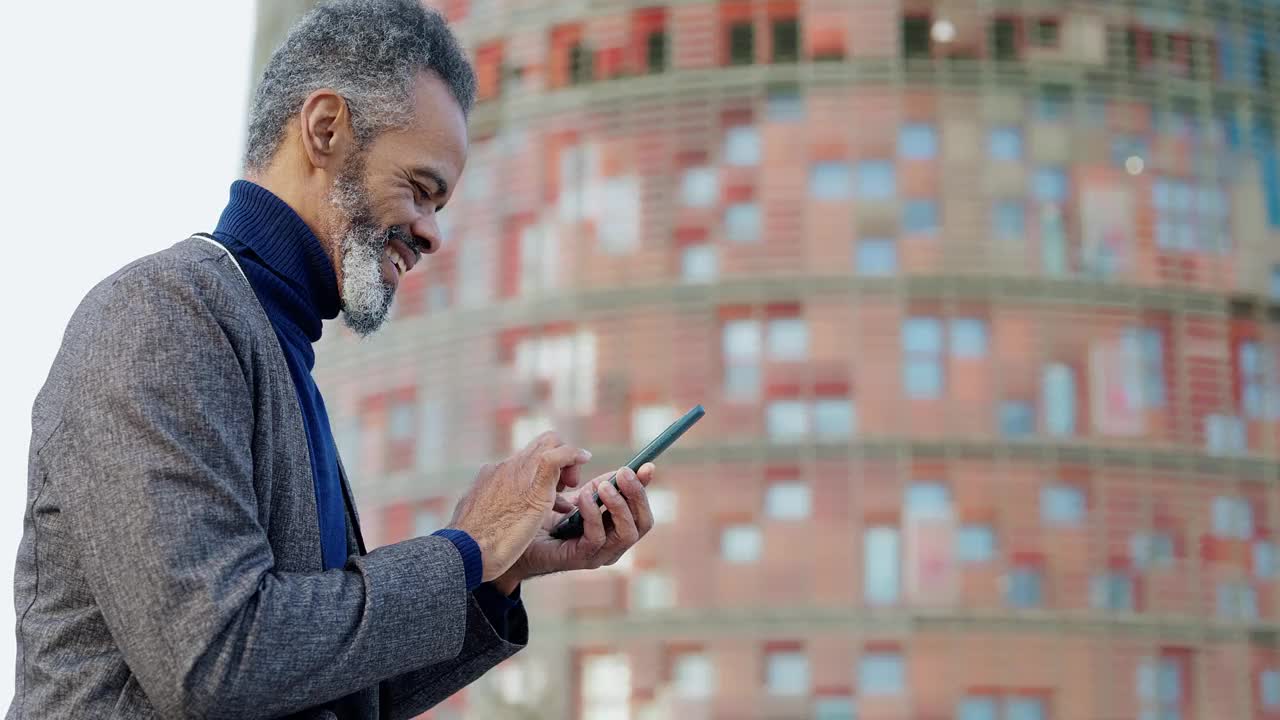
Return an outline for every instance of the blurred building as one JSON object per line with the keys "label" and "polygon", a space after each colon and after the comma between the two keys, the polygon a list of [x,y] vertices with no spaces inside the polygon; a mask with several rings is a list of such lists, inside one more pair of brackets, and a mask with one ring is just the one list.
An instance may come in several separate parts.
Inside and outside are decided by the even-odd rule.
{"label": "blurred building", "polygon": [[1275,140],[1280,4],[1271,0],[980,3],[957,0],[551,1],[453,0],[442,4],[475,56],[480,84],[468,169],[447,213],[447,248],[405,279],[389,330],[361,342],[334,323],[321,345],[319,374],[375,545],[437,529],[476,470],[550,425],[595,452],[597,471],[615,467],[677,415],[703,402],[707,417],[664,458],[652,498],[659,525],[621,566],[537,580],[524,589],[533,621],[531,648],[436,713],[440,717],[1060,720],[1280,718],[1276,534],[1280,525],[1280,173]]}

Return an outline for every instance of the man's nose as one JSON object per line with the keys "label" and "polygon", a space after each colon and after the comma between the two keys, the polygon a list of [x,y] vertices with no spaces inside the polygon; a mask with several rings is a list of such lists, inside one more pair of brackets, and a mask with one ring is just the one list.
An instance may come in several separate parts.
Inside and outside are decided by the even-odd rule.
{"label": "man's nose", "polygon": [[442,248],[443,242],[438,223],[434,212],[428,212],[419,216],[417,220],[412,224],[410,230],[421,248],[428,254],[437,252]]}

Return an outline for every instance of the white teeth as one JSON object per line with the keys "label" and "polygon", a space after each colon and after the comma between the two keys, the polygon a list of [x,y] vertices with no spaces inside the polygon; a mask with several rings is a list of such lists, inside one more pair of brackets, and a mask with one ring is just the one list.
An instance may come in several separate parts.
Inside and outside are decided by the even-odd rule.
{"label": "white teeth", "polygon": [[387,255],[399,274],[403,275],[406,271],[403,260],[398,253],[388,248]]}

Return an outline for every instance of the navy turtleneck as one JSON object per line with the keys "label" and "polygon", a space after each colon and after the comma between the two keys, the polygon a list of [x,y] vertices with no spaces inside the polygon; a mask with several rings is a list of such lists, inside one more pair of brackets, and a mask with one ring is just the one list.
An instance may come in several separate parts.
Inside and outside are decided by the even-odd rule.
{"label": "navy turtleneck", "polygon": [[[334,440],[322,396],[312,376],[315,358],[312,344],[321,338],[323,321],[335,318],[341,309],[336,273],[318,238],[289,205],[266,189],[244,179],[232,183],[229,201],[212,236],[235,255],[276,332],[294,384],[303,418],[310,455],[319,519],[324,569],[344,568],[347,558],[346,511]],[[490,583],[482,583],[482,555],[474,539],[461,530],[445,529],[432,533],[450,540],[462,556],[467,586],[500,636],[508,638],[508,613],[521,604],[519,587],[509,598]]]}

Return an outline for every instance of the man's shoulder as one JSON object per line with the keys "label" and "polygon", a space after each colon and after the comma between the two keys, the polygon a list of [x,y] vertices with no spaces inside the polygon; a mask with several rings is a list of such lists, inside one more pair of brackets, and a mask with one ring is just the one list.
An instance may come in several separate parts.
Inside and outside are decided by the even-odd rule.
{"label": "man's shoulder", "polygon": [[171,313],[186,310],[238,315],[237,307],[254,301],[254,297],[241,271],[227,252],[212,241],[193,236],[164,249],[136,259],[105,278],[90,290],[81,304],[81,311],[117,313],[126,321],[130,315],[158,311]]}

